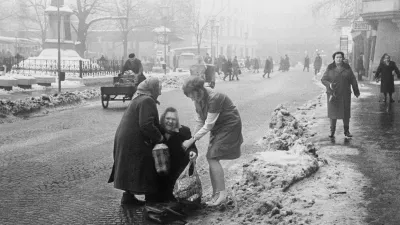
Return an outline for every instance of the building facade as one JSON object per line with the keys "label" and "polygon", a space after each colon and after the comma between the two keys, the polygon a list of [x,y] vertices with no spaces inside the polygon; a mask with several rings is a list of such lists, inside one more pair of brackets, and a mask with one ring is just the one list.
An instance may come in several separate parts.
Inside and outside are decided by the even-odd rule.
{"label": "building facade", "polygon": [[[247,56],[254,57],[255,55],[256,42],[253,37],[253,17],[251,5],[239,0],[201,0],[196,2],[196,6],[200,13],[203,25],[206,20],[213,20],[205,31],[201,47],[210,48],[213,56],[224,55],[228,57],[232,57],[236,56],[240,58],[243,58]],[[196,45],[196,40],[194,36],[191,44]]]}
{"label": "building facade", "polygon": [[381,57],[384,53],[388,53],[395,62],[399,65],[400,61],[400,0],[363,0],[362,5],[361,16],[363,20],[368,22],[370,26],[369,30],[365,31],[365,49],[366,51],[365,58],[369,63],[368,67],[370,79],[380,62]]}

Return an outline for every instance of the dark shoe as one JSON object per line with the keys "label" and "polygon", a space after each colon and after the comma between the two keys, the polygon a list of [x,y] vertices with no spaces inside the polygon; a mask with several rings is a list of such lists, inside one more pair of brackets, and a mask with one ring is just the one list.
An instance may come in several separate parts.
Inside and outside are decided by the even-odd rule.
{"label": "dark shoe", "polygon": [[331,132],[329,136],[331,138],[335,138],[335,135],[336,127],[330,127],[330,130]]}
{"label": "dark shoe", "polygon": [[354,136],[348,131],[345,131],[344,135],[345,133],[345,137],[350,138]]}
{"label": "dark shoe", "polygon": [[121,200],[121,204],[124,205],[134,205],[141,206],[145,205],[145,201],[138,200],[135,196],[127,192],[124,192]]}

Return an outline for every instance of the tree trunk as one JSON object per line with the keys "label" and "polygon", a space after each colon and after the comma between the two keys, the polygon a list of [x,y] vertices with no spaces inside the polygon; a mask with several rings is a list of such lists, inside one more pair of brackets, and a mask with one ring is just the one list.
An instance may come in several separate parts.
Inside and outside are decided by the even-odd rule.
{"label": "tree trunk", "polygon": [[200,49],[201,43],[197,43],[198,56],[199,54],[200,56]]}
{"label": "tree trunk", "polygon": [[[80,23],[78,27],[77,40],[80,42],[78,46],[77,47],[77,51],[79,55],[83,58],[85,57],[86,46],[87,30],[88,30],[87,25],[85,22],[78,22]],[[80,24],[83,23],[82,25]]]}
{"label": "tree trunk", "polygon": [[126,60],[127,58],[127,56],[128,52],[127,54],[128,42],[128,32],[124,31],[123,34],[123,60]]}

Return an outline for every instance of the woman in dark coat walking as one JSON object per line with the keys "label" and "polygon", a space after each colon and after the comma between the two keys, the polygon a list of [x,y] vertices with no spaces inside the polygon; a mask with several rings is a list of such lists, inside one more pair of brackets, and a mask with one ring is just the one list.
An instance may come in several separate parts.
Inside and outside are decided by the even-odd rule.
{"label": "woman in dark coat walking", "polygon": [[351,104],[351,86],[355,96],[358,98],[360,94],[357,81],[353,72],[350,66],[343,62],[344,58],[344,52],[337,52],[333,54],[334,62],[329,65],[323,76],[321,80],[324,85],[326,86],[328,103],[328,116],[330,119],[330,127],[331,133],[329,137],[334,138],[335,133],[336,129],[336,123],[337,119],[342,119],[344,126],[344,133],[346,137],[352,137],[349,131],[349,127]]}
{"label": "woman in dark coat walking", "polygon": [[392,97],[392,93],[395,91],[394,86],[394,79],[393,72],[394,70],[400,80],[400,72],[395,62],[391,61],[391,59],[389,55],[385,53],[382,57],[380,63],[376,72],[375,77],[377,79],[381,78],[381,91],[384,95],[384,102],[388,101],[387,100],[387,94],[389,94],[391,104],[394,101]]}
{"label": "woman in dark coat walking", "polygon": [[268,74],[268,78],[270,78],[270,74],[272,70],[273,65],[272,58],[273,57],[268,57],[266,60],[264,70],[263,78],[265,78],[265,75]]}
{"label": "woman in dark coat walking", "polygon": [[134,194],[146,194],[146,201],[156,201],[156,196],[159,191],[158,182],[158,176],[152,154],[152,150],[155,145],[165,140],[160,131],[159,117],[156,105],[158,103],[157,99],[161,92],[161,86],[158,78],[149,78],[138,85],[138,89],[129,106],[125,112],[117,129],[114,141],[114,163],[112,172],[108,183],[114,182],[114,187],[125,191],[121,201],[122,204],[143,204],[135,198]]}

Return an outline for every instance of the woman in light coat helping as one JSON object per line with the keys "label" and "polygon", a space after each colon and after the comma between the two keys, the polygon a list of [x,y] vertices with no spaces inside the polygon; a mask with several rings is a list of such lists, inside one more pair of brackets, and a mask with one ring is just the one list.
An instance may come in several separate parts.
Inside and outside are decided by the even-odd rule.
{"label": "woman in light coat helping", "polygon": [[194,101],[198,119],[197,118],[198,125],[195,131],[195,135],[190,139],[183,142],[183,148],[187,149],[197,141],[210,132],[210,137],[208,150],[206,155],[209,165],[211,183],[213,188],[213,199],[206,204],[212,206],[217,206],[226,203],[227,197],[227,192],[225,188],[224,172],[219,160],[231,160],[239,158],[241,154],[240,146],[243,142],[241,118],[237,109],[228,96],[224,94],[216,92],[211,89],[204,87],[204,80],[196,76],[191,76],[184,81],[183,88],[183,93]]}

